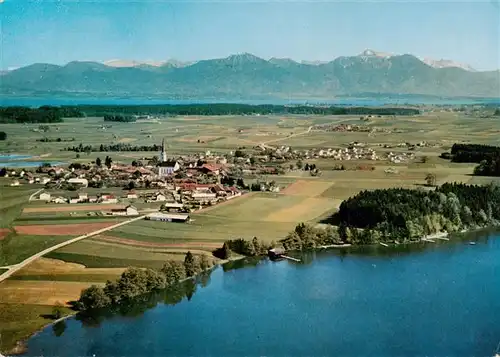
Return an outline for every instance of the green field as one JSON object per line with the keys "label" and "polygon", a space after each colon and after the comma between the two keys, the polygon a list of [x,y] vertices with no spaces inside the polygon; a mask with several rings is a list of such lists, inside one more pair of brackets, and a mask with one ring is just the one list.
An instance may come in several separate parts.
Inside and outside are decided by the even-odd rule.
{"label": "green field", "polygon": [[14,187],[8,186],[9,181],[5,178],[0,178],[0,228],[10,228],[13,221],[20,215],[23,208],[28,202],[29,196],[38,190],[32,185]]}
{"label": "green field", "polygon": [[52,246],[65,241],[71,238],[70,236],[44,236],[11,234],[1,242],[2,244],[0,255],[0,265],[3,266],[15,264],[20,262],[34,254]]}
{"label": "green field", "polygon": [[[104,122],[102,118],[82,118],[66,119],[65,123],[50,124],[50,132],[44,133],[30,131],[39,127],[37,124],[20,125],[12,124],[3,124],[10,140],[0,142],[0,152],[24,153],[45,155],[46,160],[57,160],[87,162],[110,154],[115,161],[129,162],[136,158],[147,157],[157,153],[147,152],[124,152],[80,154],[80,158],[76,160],[76,153],[60,150],[80,143],[96,145],[122,142],[132,144],[143,145],[160,144],[163,137],[167,143],[167,152],[179,154],[209,150],[216,152],[228,152],[240,146],[251,147],[262,142],[269,142],[273,145],[289,145],[294,148],[323,147],[339,147],[353,141],[364,142],[375,146],[381,143],[419,142],[424,140],[438,144],[444,148],[451,146],[454,142],[468,140],[472,142],[491,144],[500,144],[500,122],[493,118],[476,118],[457,113],[435,111],[426,113],[417,117],[391,117],[373,118],[368,122],[360,121],[358,116],[301,116],[297,115],[194,117],[184,117],[168,118],[155,121],[138,121],[134,123]],[[360,124],[392,130],[392,133],[377,133],[370,135],[365,132],[322,132],[316,131],[288,138],[289,135],[305,132],[309,126],[324,123],[341,123]],[[75,142],[36,142],[44,137],[68,139],[75,138]],[[437,148],[422,148],[422,152],[432,153]],[[102,129],[102,125],[112,125],[112,128]]]}
{"label": "green field", "polygon": [[[24,304],[8,304],[0,303],[0,331],[1,335],[0,342],[0,351],[4,352],[13,348],[17,341],[27,338],[38,329],[40,329],[52,321],[50,320],[52,319],[44,318],[52,313],[52,306]],[[67,314],[71,313],[70,309],[64,308],[64,313]]]}

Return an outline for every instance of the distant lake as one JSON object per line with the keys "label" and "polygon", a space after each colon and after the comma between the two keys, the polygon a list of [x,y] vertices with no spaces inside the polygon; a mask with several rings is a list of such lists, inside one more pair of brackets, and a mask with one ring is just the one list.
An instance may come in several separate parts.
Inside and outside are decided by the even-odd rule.
{"label": "distant lake", "polygon": [[[240,262],[217,269],[198,286],[184,287],[182,292],[172,292],[144,302],[122,314],[86,322],[72,318],[54,328],[50,327],[29,339],[27,356],[131,356],[204,356],[225,357],[248,356],[353,356],[398,357],[443,356],[492,356],[500,339],[500,235],[495,233],[476,233],[462,237],[455,237],[450,241],[384,248],[380,246],[311,253],[300,256],[302,263],[260,261],[255,267],[247,267]],[[477,240],[477,245],[468,245],[469,240]]]}
{"label": "distant lake", "polygon": [[54,166],[63,165],[66,164],[62,162],[50,161],[29,161],[33,156],[28,155],[8,154],[0,154],[0,167],[17,168],[21,168],[38,167],[44,163],[48,163]]}
{"label": "distant lake", "polygon": [[232,103],[236,103],[256,105],[263,104],[272,104],[276,105],[316,103],[346,106],[367,106],[402,105],[406,104],[413,105],[423,104],[436,105],[457,105],[491,103],[500,103],[500,99],[467,99],[461,98],[455,99],[412,96],[403,96],[372,98],[341,98],[332,100],[298,99],[255,99],[251,100],[239,99],[184,99],[132,98],[94,97],[8,97],[0,98],[0,106],[21,106],[38,107],[44,105],[51,105],[55,106],[68,105],[90,104],[95,105],[132,105],[191,104]]}

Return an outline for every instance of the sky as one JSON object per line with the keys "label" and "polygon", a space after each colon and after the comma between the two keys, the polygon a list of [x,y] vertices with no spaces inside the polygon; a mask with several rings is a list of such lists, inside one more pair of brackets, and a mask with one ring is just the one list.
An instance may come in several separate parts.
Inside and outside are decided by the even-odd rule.
{"label": "sky", "polygon": [[136,0],[0,0],[1,40],[0,67],[6,69],[40,62],[62,64],[75,60],[103,61],[113,59],[142,60],[165,60],[171,58],[186,61],[225,57],[233,54],[247,52],[266,59],[273,57],[328,61],[340,56],[356,55],[367,49],[400,54],[409,53],[421,57],[452,60],[469,64],[479,70],[500,69],[500,6],[497,0],[472,1],[450,0],[438,2],[427,0],[412,1],[404,0],[341,1],[299,0],[221,0],[217,1],[201,0]]}

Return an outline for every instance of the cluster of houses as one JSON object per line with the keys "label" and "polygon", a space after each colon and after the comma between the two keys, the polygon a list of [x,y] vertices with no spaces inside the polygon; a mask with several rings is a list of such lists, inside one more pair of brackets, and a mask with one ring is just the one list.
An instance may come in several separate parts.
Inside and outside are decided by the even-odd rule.
{"label": "cluster of houses", "polygon": [[412,153],[407,153],[405,152],[401,153],[397,153],[389,152],[387,155],[387,160],[391,162],[396,164],[409,162],[415,159],[415,155]]}
{"label": "cluster of houses", "polygon": [[43,192],[38,196],[38,200],[45,201],[48,203],[54,203],[59,204],[68,203],[72,204],[81,203],[95,203],[110,204],[114,204],[118,203],[118,198],[114,194],[108,193],[100,193],[96,195],[88,195],[88,193],[83,191],[77,192],[71,192],[66,195],[53,195],[48,192]]}

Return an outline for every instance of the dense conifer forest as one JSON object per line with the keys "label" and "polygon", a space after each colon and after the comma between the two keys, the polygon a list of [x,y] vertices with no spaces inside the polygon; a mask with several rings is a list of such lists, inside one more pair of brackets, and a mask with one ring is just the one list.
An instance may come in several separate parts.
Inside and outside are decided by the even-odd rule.
{"label": "dense conifer forest", "polygon": [[491,185],[481,186],[447,183],[433,191],[402,189],[391,189],[368,191],[364,191],[342,203],[338,212],[339,224],[339,234],[342,240],[349,243],[367,244],[382,241],[389,241],[398,240],[402,242],[420,239],[424,236],[440,232],[455,232],[466,229],[490,226],[500,224],[500,187]]}
{"label": "dense conifer forest", "polygon": [[85,115],[77,108],[71,107],[42,106],[38,108],[20,107],[0,107],[0,123],[55,123],[62,122],[64,117],[82,117]]}
{"label": "dense conifer forest", "polygon": [[198,104],[176,105],[129,105],[123,106],[111,105],[107,106],[103,105],[80,105],[73,108],[83,112],[88,116],[100,116],[109,115],[116,116],[116,113],[122,113],[121,116],[132,115],[170,115],[174,116],[179,115],[249,115],[258,114],[262,115],[275,114],[304,114],[327,115],[345,115],[349,114],[356,115],[418,115],[420,110],[412,108],[404,108],[376,107],[372,108],[364,107],[354,107],[312,106],[307,105],[297,106],[233,104],[219,103],[214,104]]}
{"label": "dense conifer forest", "polygon": [[500,156],[500,147],[478,144],[457,144],[457,143],[452,146],[451,151],[451,158],[452,162],[467,163],[480,163],[481,161]]}
{"label": "dense conifer forest", "polygon": [[54,106],[42,106],[38,108],[20,107],[0,107],[0,123],[53,123],[62,122],[63,118],[76,117],[104,117],[104,121],[127,122],[134,122],[142,116],[152,115],[159,116],[200,115],[204,116],[231,115],[256,115],[287,114],[332,115],[419,115],[419,109],[398,107],[393,108],[387,107],[347,107],[300,105],[295,106],[275,105],[260,105],[215,103],[211,104],[163,105],[98,105]]}

